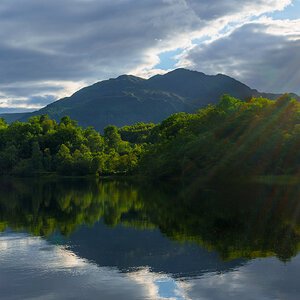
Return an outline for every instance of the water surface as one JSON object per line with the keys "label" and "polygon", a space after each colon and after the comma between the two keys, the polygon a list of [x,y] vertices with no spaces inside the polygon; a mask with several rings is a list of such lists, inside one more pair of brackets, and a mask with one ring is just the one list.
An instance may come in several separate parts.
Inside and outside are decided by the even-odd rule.
{"label": "water surface", "polygon": [[176,186],[172,185],[151,186],[121,181],[71,180],[15,180],[1,179],[0,187],[0,299],[299,299],[300,243],[300,184],[221,184]]}

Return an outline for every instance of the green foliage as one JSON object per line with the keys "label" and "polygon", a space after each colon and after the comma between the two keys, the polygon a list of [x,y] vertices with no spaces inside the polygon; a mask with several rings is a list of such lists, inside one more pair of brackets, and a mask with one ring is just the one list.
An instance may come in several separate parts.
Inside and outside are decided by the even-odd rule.
{"label": "green foliage", "polygon": [[203,177],[208,179],[214,177],[229,178],[233,176],[252,176],[270,174],[298,174],[300,170],[300,137],[299,133],[300,115],[300,104],[289,95],[284,95],[276,101],[259,98],[253,98],[246,102],[224,95],[218,105],[210,106],[196,114],[175,114],[163,121],[156,130],[157,140],[145,154],[139,164],[141,172],[145,173],[152,178],[160,178],[165,177],[180,178]]}
{"label": "green foliage", "polygon": [[118,145],[119,145],[121,141],[121,137],[119,133],[118,132],[117,127],[113,125],[110,125],[105,128],[104,129],[104,138],[106,143],[108,147],[108,148],[112,148],[116,149]]}
{"label": "green foliage", "polygon": [[81,175],[95,174],[93,175],[126,173],[131,172],[137,164],[138,158],[141,154],[142,150],[142,146],[132,144],[126,141],[122,141],[120,134],[115,126],[109,126],[105,128],[103,137],[91,127],[84,129],[78,126],[76,122],[65,115],[58,124],[46,115],[31,117],[28,123],[22,123],[16,122],[9,125],[2,119],[0,119],[0,170],[1,174],[12,174],[20,176],[28,176],[37,175],[46,172],[55,172],[65,175]]}
{"label": "green foliage", "polygon": [[43,155],[41,151],[40,150],[39,143],[36,141],[35,140],[32,144],[32,148],[31,163],[33,169],[38,171],[42,169],[42,165]]}
{"label": "green foliage", "polygon": [[118,131],[121,136],[122,140],[127,141],[131,143],[141,144],[142,143],[146,143],[150,141],[149,137],[152,131],[155,126],[153,123],[146,124],[142,122],[141,123],[137,123],[133,125],[129,126],[125,126],[121,127]]}
{"label": "green foliage", "polygon": [[5,129],[8,125],[5,119],[4,118],[0,118],[0,130],[3,129]]}
{"label": "green foliage", "polygon": [[216,177],[227,178],[234,176],[246,176],[286,174],[298,174],[300,170],[300,104],[287,94],[274,101],[262,98],[252,98],[245,102],[226,95],[222,96],[219,104],[200,110],[196,114],[175,113],[157,125],[140,123],[120,128],[111,125],[104,128],[103,136],[90,127],[83,129],[66,115],[57,123],[46,115],[31,117],[28,123],[15,122],[10,125],[0,118],[0,166],[1,174],[9,173],[27,175],[43,172],[57,172],[64,175],[102,175],[139,173],[152,179],[167,178],[191,178],[204,177],[208,179]]}

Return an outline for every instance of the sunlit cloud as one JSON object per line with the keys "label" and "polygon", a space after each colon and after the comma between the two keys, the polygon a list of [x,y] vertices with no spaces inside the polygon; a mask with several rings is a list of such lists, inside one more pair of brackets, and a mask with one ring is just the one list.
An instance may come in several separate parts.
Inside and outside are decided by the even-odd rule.
{"label": "sunlit cloud", "polygon": [[[88,83],[81,81],[76,82],[68,81],[45,81],[43,82],[21,82],[16,85],[14,84],[4,84],[0,85],[0,112],[6,108],[15,111],[31,111],[39,109],[55,101],[60,98],[63,98],[69,96],[81,88],[87,85]],[[24,97],[24,95],[29,95],[31,96]]]}
{"label": "sunlit cloud", "polygon": [[222,73],[229,75],[259,90],[279,93],[292,92],[300,93],[300,19],[294,20],[274,20],[263,17],[258,20],[245,23],[234,28],[225,34],[203,43],[185,51],[180,58],[178,66],[191,68],[196,70],[200,70],[209,74]]}

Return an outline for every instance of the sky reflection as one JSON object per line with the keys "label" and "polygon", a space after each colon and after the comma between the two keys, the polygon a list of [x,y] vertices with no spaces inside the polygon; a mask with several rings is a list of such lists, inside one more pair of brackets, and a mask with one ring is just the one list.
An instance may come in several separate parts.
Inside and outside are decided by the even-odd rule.
{"label": "sky reflection", "polygon": [[81,258],[62,246],[55,246],[50,244],[42,238],[30,236],[24,233],[5,233],[0,235],[0,281],[1,299],[93,299],[99,297],[102,299],[187,299],[182,296],[176,281],[166,275],[151,273],[149,269],[145,267],[128,274],[119,272],[117,268],[109,267],[100,267],[95,264]]}
{"label": "sky reflection", "polygon": [[256,259],[245,265],[231,272],[223,273],[211,273],[197,279],[190,280],[188,288],[186,290],[187,299],[242,299],[246,300],[255,299],[299,299],[300,291],[299,282],[300,254],[296,258],[292,259],[292,262],[284,263],[274,258],[267,258],[262,260]]}
{"label": "sky reflection", "polygon": [[69,250],[62,246],[56,246],[41,238],[22,233],[5,232],[0,235],[0,281],[1,299],[94,299],[98,297],[102,299],[245,299],[298,299],[300,292],[297,275],[300,265],[300,254],[289,263],[282,263],[277,258],[257,259],[227,272],[209,272],[197,278],[174,278],[169,274],[151,272],[150,267],[142,266],[135,271],[127,273],[120,272],[116,267],[102,267],[79,257]]}

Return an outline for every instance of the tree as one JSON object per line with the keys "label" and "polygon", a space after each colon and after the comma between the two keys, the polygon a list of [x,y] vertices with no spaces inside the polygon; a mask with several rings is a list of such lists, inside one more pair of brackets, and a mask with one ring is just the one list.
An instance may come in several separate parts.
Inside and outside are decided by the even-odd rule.
{"label": "tree", "polygon": [[98,175],[102,173],[103,173],[105,160],[103,155],[97,155],[92,159],[91,166],[91,172],[94,174]]}
{"label": "tree", "polygon": [[104,128],[104,137],[105,141],[109,148],[113,148],[116,149],[118,145],[122,140],[120,135],[118,132],[117,127],[113,125],[110,125]]}
{"label": "tree", "polygon": [[8,126],[8,124],[4,118],[0,118],[0,130],[3,129],[7,128]]}
{"label": "tree", "polygon": [[42,152],[40,150],[39,143],[36,141],[35,140],[32,144],[32,150],[31,161],[31,165],[33,169],[33,171],[39,171],[42,169],[43,163],[42,165],[43,156]]}
{"label": "tree", "polygon": [[14,166],[18,161],[18,151],[15,145],[11,144],[12,145],[7,145],[7,146],[0,154],[0,173],[4,174],[10,172]]}
{"label": "tree", "polygon": [[69,148],[66,145],[62,144],[57,154],[57,170],[61,173],[65,175],[73,173],[72,172],[72,156],[71,156]]}
{"label": "tree", "polygon": [[59,124],[62,125],[62,124],[66,126],[71,125],[75,127],[77,126],[78,122],[73,120],[70,120],[72,119],[68,116],[63,116],[61,119]]}
{"label": "tree", "polygon": [[52,158],[51,153],[49,148],[47,148],[44,150],[43,159],[43,164],[46,171],[51,171],[52,167]]}
{"label": "tree", "polygon": [[99,133],[98,133],[90,127],[87,127],[83,132],[83,134],[86,139],[85,143],[88,148],[89,146],[90,151],[93,153],[101,152],[103,151],[104,143],[103,139],[100,135]]}

